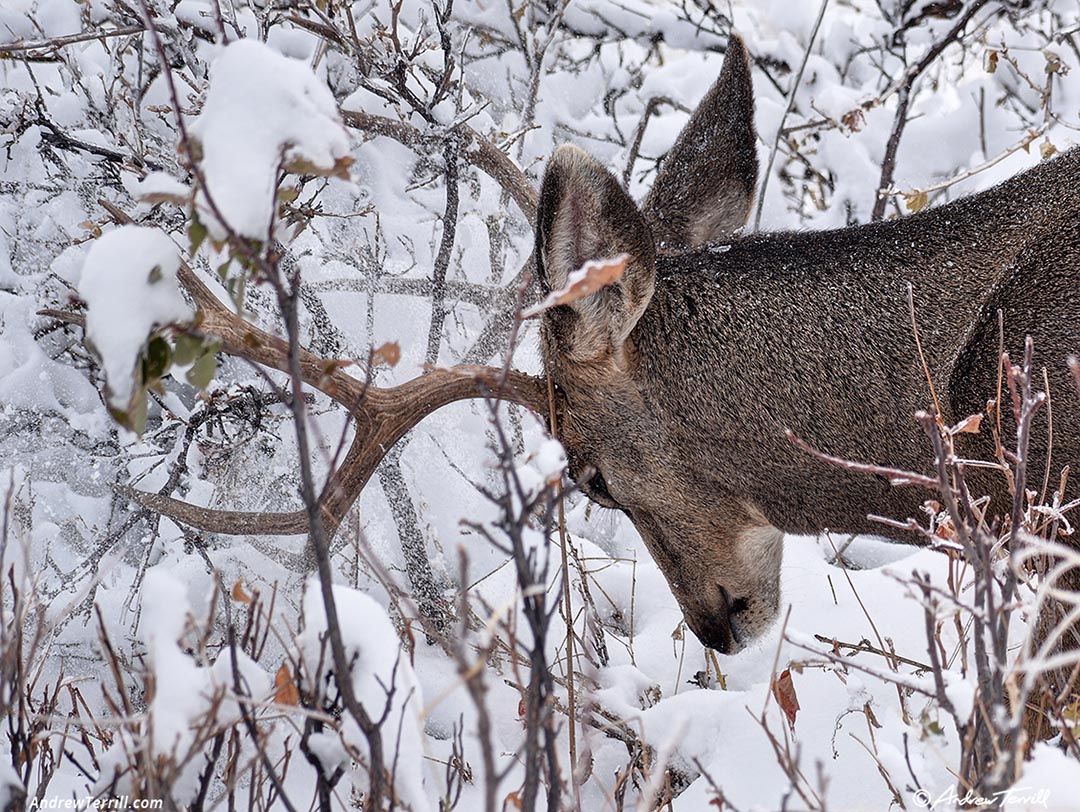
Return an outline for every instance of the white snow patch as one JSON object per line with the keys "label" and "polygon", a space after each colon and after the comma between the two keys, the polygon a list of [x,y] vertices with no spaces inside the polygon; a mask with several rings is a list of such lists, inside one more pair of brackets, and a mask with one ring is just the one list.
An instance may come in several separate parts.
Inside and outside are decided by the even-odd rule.
{"label": "white snow patch", "polygon": [[[202,169],[214,206],[229,228],[241,236],[259,240],[266,240],[275,206],[275,190],[279,165],[302,160],[322,170],[332,170],[338,159],[348,155],[349,141],[330,91],[304,63],[285,57],[262,43],[244,39],[228,45],[211,68],[211,81],[202,114],[190,129],[202,145]],[[212,234],[219,239],[228,235],[201,193],[201,207]]]}
{"label": "white snow patch", "polygon": [[164,172],[153,172],[145,177],[135,188],[135,195],[142,198],[170,197],[177,198],[187,198],[192,191],[188,186]]}
{"label": "white snow patch", "polygon": [[1003,808],[1014,812],[1051,809],[1057,810],[1080,809],[1080,803],[1077,799],[1077,788],[1080,784],[1080,763],[1049,743],[1040,743],[1035,746],[1031,759],[1025,764],[1020,777],[1006,793]]}
{"label": "white snow patch", "polygon": [[184,629],[189,608],[186,586],[170,574],[158,567],[147,572],[141,592],[141,606],[140,633],[148,648],[151,667],[155,677],[155,691],[149,709],[153,722],[152,748],[158,753],[170,753],[175,746],[180,753],[193,737],[188,725],[204,707],[203,691],[207,684],[206,676],[191,658],[182,651],[178,643]]}
{"label": "white snow patch", "polygon": [[[386,718],[381,728],[385,759],[389,765],[396,757],[395,786],[399,798],[411,809],[422,812],[431,808],[424,791],[423,771],[424,759],[422,711],[423,703],[419,683],[407,656],[402,651],[399,639],[383,607],[367,594],[342,586],[334,586],[333,591],[346,657],[351,663],[354,695],[373,719]],[[322,591],[316,579],[307,581],[303,599],[304,629],[297,638],[307,675],[317,675],[320,662],[328,669],[331,658],[328,641],[324,652],[322,639],[328,634]],[[367,753],[366,740],[355,722],[349,717],[343,727],[343,736],[362,753]],[[336,759],[335,750],[324,743],[319,748],[319,760]]]}
{"label": "white snow patch", "polygon": [[113,407],[127,410],[133,392],[135,364],[150,332],[156,327],[190,319],[193,312],[182,296],[176,277],[180,261],[177,248],[163,232],[154,228],[126,225],[109,232],[96,240],[87,255],[78,289],[87,306],[86,332],[101,358],[108,386],[108,400]]}

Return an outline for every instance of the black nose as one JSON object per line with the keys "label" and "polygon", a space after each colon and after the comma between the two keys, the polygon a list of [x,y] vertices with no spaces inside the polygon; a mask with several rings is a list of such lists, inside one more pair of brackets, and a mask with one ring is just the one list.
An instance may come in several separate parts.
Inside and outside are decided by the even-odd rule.
{"label": "black nose", "polygon": [[686,616],[686,621],[695,635],[703,645],[720,653],[729,653],[732,648],[732,636],[731,629],[726,617],[726,613],[715,613],[697,617]]}
{"label": "black nose", "polygon": [[711,605],[700,604],[695,610],[686,614],[686,619],[692,631],[704,645],[721,653],[728,653],[743,647],[736,627],[732,627],[732,617],[749,609],[749,600],[744,597],[732,599],[725,587],[718,585],[719,600]]}

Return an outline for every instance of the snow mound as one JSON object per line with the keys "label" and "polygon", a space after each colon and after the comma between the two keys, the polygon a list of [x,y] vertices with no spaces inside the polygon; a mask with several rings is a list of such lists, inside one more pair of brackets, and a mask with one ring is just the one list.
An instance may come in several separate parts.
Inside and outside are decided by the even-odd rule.
{"label": "snow mound", "polygon": [[[424,756],[422,715],[423,701],[419,683],[408,658],[402,651],[398,637],[383,607],[367,594],[342,586],[334,586],[333,591],[347,659],[352,663],[353,690],[357,699],[373,720],[384,718],[381,733],[386,764],[396,764],[393,776],[397,795],[412,811],[423,812],[431,808],[423,787]],[[304,674],[318,675],[319,663],[330,663],[329,643],[323,650],[323,641],[328,633],[322,593],[318,581],[312,578],[306,585],[303,601],[304,630],[297,638],[305,665]],[[338,742],[323,739],[318,746],[319,757],[325,768],[333,768],[336,762],[348,763],[347,754]],[[366,740],[354,720],[347,718],[343,725],[343,736],[350,746],[363,753],[367,752]]]}
{"label": "snow mound", "polygon": [[176,246],[163,232],[155,228],[125,225],[105,234],[94,242],[86,257],[78,290],[87,307],[86,333],[101,358],[107,384],[107,398],[112,407],[123,410],[128,408],[134,388],[136,362],[149,334],[154,328],[190,319],[193,313],[181,294],[176,275],[180,260]]}
{"label": "snow mound", "polygon": [[[212,66],[210,86],[200,118],[190,128],[201,147],[203,172],[211,201],[200,193],[200,208],[215,239],[223,239],[230,229],[240,236],[261,241],[267,239],[273,214],[279,166],[330,173],[347,165],[349,141],[330,91],[304,63],[284,56],[262,43],[247,39],[229,44]],[[223,227],[217,217],[222,217],[229,228]]]}

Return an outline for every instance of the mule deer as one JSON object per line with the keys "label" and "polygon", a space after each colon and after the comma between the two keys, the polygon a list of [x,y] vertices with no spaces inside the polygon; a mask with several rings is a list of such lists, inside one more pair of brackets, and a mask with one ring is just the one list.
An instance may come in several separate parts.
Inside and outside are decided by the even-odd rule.
{"label": "mule deer", "polygon": [[[542,348],[548,372],[563,397],[559,430],[574,473],[594,472],[583,487],[591,500],[626,513],[661,567],[695,635],[720,652],[741,646],[767,627],[777,614],[783,533],[880,533],[867,514],[914,517],[924,496],[913,489],[891,488],[886,480],[826,464],[794,447],[786,429],[829,455],[915,471],[931,469],[933,454],[913,414],[931,404],[928,374],[948,423],[985,410],[999,375],[999,310],[1005,349],[1015,354],[1032,334],[1056,394],[1052,451],[1057,467],[1080,460],[1080,417],[1064,360],[1080,346],[1080,150],[1067,153],[987,191],[907,218],[832,231],[733,236],[750,214],[757,173],[752,86],[746,49],[733,36],[720,75],[669,152],[641,209],[607,170],[576,146],[559,147],[546,169],[536,219],[536,260],[542,288],[558,290],[582,263],[626,253],[631,258],[619,283],[543,315]],[[986,432],[971,438],[965,453],[991,459],[991,441]],[[1031,458],[1045,461],[1049,445],[1045,428],[1032,439]],[[979,482],[999,502],[1005,495],[1005,479],[999,475]],[[927,370],[920,360],[913,333],[910,284]]]}
{"label": "mule deer", "polygon": [[[538,206],[528,181],[500,150],[462,123],[454,127],[482,170],[498,181],[528,215],[536,204],[536,257],[541,287],[553,290],[586,261],[626,253],[632,257],[619,284],[545,313],[540,331],[548,373],[555,383],[560,432],[574,473],[595,472],[583,487],[594,501],[628,514],[665,574],[696,636],[721,652],[743,644],[765,628],[777,612],[783,533],[875,532],[869,513],[903,518],[916,514],[922,494],[826,464],[794,448],[784,430],[835,456],[918,471],[930,467],[929,445],[912,416],[932,401],[914,338],[907,294],[911,284],[928,371],[947,422],[981,412],[996,388],[1000,343],[1015,354],[1029,334],[1035,337],[1055,398],[1054,465],[1059,468],[1080,458],[1080,416],[1063,360],[1080,348],[1080,150],[1068,153],[988,191],[905,219],[836,231],[732,237],[749,215],[757,171],[751,78],[745,46],[734,36],[719,78],[686,124],[640,210],[609,172],[581,150],[562,146],[548,164]],[[517,372],[462,365],[384,389],[349,376],[340,365],[301,351],[303,381],[346,406],[355,421],[356,436],[319,497],[325,528],[332,536],[389,449],[428,414],[458,399],[499,396],[548,414],[545,382]],[[183,263],[178,276],[203,313],[202,330],[221,339],[223,351],[272,368],[288,370],[286,343],[237,316]],[[203,508],[174,498],[127,489],[123,492],[145,507],[210,532],[290,535],[306,531],[307,512],[254,513]],[[396,120],[353,111],[351,124],[415,147],[428,143],[425,135]],[[991,458],[991,439],[986,434],[967,436],[967,456]],[[1044,425],[1034,434],[1030,458],[1045,460],[1051,445]],[[977,488],[1003,502],[1004,478],[983,476]],[[131,221],[109,204],[117,223]]]}

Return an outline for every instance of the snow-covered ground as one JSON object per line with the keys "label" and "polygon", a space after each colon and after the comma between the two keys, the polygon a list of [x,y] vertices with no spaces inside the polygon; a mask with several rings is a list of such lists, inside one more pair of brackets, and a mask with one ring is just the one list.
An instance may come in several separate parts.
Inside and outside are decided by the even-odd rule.
{"label": "snow-covered ground", "polygon": [[[299,809],[314,801],[314,762],[329,772],[343,765],[337,809],[353,804],[366,756],[360,729],[310,735],[310,761],[297,750],[306,717],[295,708],[292,685],[315,693],[324,620],[307,568],[304,537],[250,537],[200,533],[137,509],[116,487],[158,490],[203,507],[273,511],[297,508],[296,442],[286,406],[254,395],[285,379],[222,355],[206,396],[176,374],[151,401],[142,437],[117,427],[106,406],[102,368],[109,381],[109,406],[124,411],[140,379],[131,379],[138,339],[191,311],[173,296],[176,256],[186,257],[224,302],[237,302],[248,270],[218,241],[227,235],[219,217],[241,237],[263,239],[275,196],[287,206],[274,231],[303,280],[302,336],[321,356],[365,359],[370,348],[397,341],[403,357],[377,370],[375,383],[389,387],[423,373],[427,361],[501,363],[506,334],[493,344],[476,344],[498,314],[512,307],[515,278],[532,250],[532,231],[517,202],[463,156],[446,300],[451,305],[432,358],[430,278],[445,235],[446,190],[442,148],[448,126],[462,121],[501,147],[534,185],[556,144],[569,140],[584,147],[621,177],[632,153],[629,189],[638,200],[651,184],[656,159],[667,150],[721,65],[729,21],[754,55],[760,154],[764,166],[779,141],[761,206],[761,229],[828,228],[869,221],[897,103],[896,87],[958,18],[926,12],[935,3],[833,2],[816,29],[818,3],[571,0],[551,41],[538,6],[457,0],[446,26],[454,54],[449,69],[433,19],[442,6],[406,0],[396,18],[385,2],[315,4],[281,12],[262,2],[151,3],[212,200],[193,197],[170,89],[160,70],[153,38],[121,0],[14,0],[0,6],[0,650],[41,633],[26,679],[34,679],[33,708],[11,703],[21,689],[6,670],[0,709],[40,721],[34,753],[52,753],[21,762],[10,737],[0,739],[0,796],[21,782],[32,798],[168,792],[181,807],[197,797],[213,742],[197,725],[209,715],[234,726],[246,744],[229,744],[215,757],[205,808],[237,786],[267,786],[233,694],[238,679],[255,699],[267,755]],[[578,634],[607,646],[605,665],[595,651],[579,662],[578,704],[590,720],[613,719],[650,747],[652,785],[633,770],[626,740],[583,722],[576,728],[581,810],[651,809],[664,769],[692,781],[669,806],[681,810],[950,808],[959,753],[956,731],[926,687],[924,611],[908,580],[914,570],[942,585],[970,575],[941,553],[862,538],[787,538],[782,575],[784,637],[780,625],[737,655],[706,655],[628,519],[571,496],[566,522],[577,551],[571,564],[575,613],[588,595],[602,622],[587,632],[584,613],[575,617]],[[384,736],[400,745],[400,802],[410,809],[441,809],[448,774],[467,775],[458,810],[483,809],[477,709],[448,654],[407,619],[414,606],[385,587],[387,575],[407,594],[402,538],[420,539],[433,579],[449,605],[463,586],[487,631],[474,631],[477,646],[520,623],[520,590],[509,558],[467,526],[497,517],[478,486],[496,488],[492,436],[483,404],[458,403],[429,416],[384,463],[343,525],[334,557],[347,647],[357,655],[357,696],[373,700],[377,686],[394,683]],[[1080,3],[987,4],[974,18],[966,49],[953,46],[913,86],[909,121],[897,152],[888,216],[992,185],[1076,141],[1080,125]],[[512,805],[523,779],[522,667],[499,648],[484,668],[493,744],[499,769],[510,769],[497,792]],[[1079,809],[1080,763],[1050,743],[1038,746],[1018,782],[1014,808]],[[347,412],[321,395],[313,401],[316,472],[323,477],[344,431]],[[348,128],[345,110],[401,119],[418,130],[417,149]],[[506,418],[542,482],[555,456],[542,427],[531,415]],[[956,648],[956,628],[943,624],[949,694],[954,705],[972,704],[974,677]],[[133,788],[130,777],[113,781],[135,752],[179,761],[169,783]],[[254,605],[273,613],[233,665],[223,603],[242,629]],[[249,281],[243,299],[248,319],[282,332],[272,292]],[[90,304],[87,329],[104,363],[82,345],[82,328],[38,311],[70,310],[78,296]],[[565,627],[557,614],[546,653],[560,681],[565,671]],[[791,723],[770,687],[788,669],[799,708]],[[528,325],[514,360],[516,368],[538,373],[535,329]],[[843,665],[824,663],[833,639],[866,648]],[[394,81],[395,39],[408,51],[422,37],[399,86]],[[568,718],[557,712],[563,776],[570,779]],[[96,29],[110,36],[51,46],[46,40]],[[119,231],[101,199],[144,227]],[[632,146],[649,100],[662,97],[637,147]],[[549,600],[558,602],[557,549],[552,549]],[[785,96],[810,46],[793,109]],[[205,229],[193,233],[187,207],[195,205]],[[234,745],[243,777],[225,773]]]}

